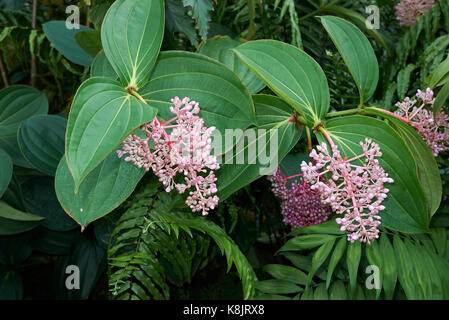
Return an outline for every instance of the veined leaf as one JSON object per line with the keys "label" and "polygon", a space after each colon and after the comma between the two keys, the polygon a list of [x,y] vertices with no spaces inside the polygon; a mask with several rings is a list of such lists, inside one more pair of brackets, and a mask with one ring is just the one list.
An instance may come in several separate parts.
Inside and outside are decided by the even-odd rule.
{"label": "veined leaf", "polygon": [[301,287],[290,281],[274,279],[270,279],[272,280],[257,281],[255,284],[256,289],[257,289],[264,293],[271,294],[288,294],[302,292],[303,290]]}
{"label": "veined leaf", "polygon": [[[382,155],[379,159],[380,164],[395,182],[386,186],[390,190],[386,199],[381,203],[387,208],[380,212],[382,219],[382,225],[404,232],[427,232],[429,223],[429,217],[427,213],[427,201],[417,176],[416,164],[407,146],[398,134],[384,122],[373,118],[362,116],[348,116],[329,120],[325,123],[326,130],[340,150],[342,156],[351,158],[362,153],[360,142],[368,138],[379,144]],[[316,133],[320,142],[326,142],[325,137],[320,133]]]}
{"label": "veined leaf", "polygon": [[373,49],[370,43],[363,33],[355,26],[351,23],[341,18],[330,16],[324,16],[320,18],[323,25],[342,56],[359,90],[360,98],[360,105],[369,99],[373,95],[378,83],[379,75],[379,68],[377,59]]}
{"label": "veined leaf", "polygon": [[31,87],[20,85],[15,86],[11,86],[0,91],[0,138],[4,138],[13,136],[15,137],[21,122],[34,115],[45,114],[48,112],[48,103],[45,95],[41,92]]}
{"label": "veined leaf", "polygon": [[244,43],[233,50],[241,60],[273,90],[278,95],[289,104],[297,111],[305,117],[310,127],[313,127],[321,121],[329,110],[330,100],[329,90],[327,80],[323,71],[317,62],[304,52],[296,47],[279,41],[271,40],[258,40]]}
{"label": "veined leaf", "polygon": [[395,117],[382,112],[375,108],[365,108],[365,113],[378,115],[389,120],[398,134],[400,135],[410,150],[415,160],[417,167],[417,171],[419,179],[428,202],[430,216],[433,216],[438,208],[439,208],[442,197],[442,182],[437,163],[430,149],[425,142],[419,135],[414,128]]}
{"label": "veined leaf", "polygon": [[277,167],[279,163],[285,156],[296,144],[301,137],[302,131],[298,129],[296,122],[290,122],[293,111],[287,104],[277,97],[265,95],[255,95],[253,98],[256,105],[256,109],[258,126],[247,130],[244,135],[233,148],[226,152],[222,158],[223,163],[217,173],[217,185],[220,199],[224,199],[242,187],[250,183],[263,175],[271,174]]}
{"label": "veined leaf", "polygon": [[181,98],[188,97],[198,102],[201,110],[199,114],[204,120],[206,126],[215,126],[223,136],[226,129],[243,129],[255,123],[255,116],[254,105],[248,91],[235,74],[221,63],[202,55],[179,51],[170,51],[161,53],[151,76],[150,82],[138,92],[152,106],[157,107],[159,116],[169,120],[174,116],[169,109],[171,99],[176,96]]}
{"label": "veined leaf", "polygon": [[233,39],[228,36],[216,36],[216,37],[209,39],[201,44],[199,48],[198,53],[206,55],[221,62],[234,71],[251,93],[255,94],[262,90],[266,85],[239,59],[231,49],[236,47],[245,42],[244,40],[238,39],[240,40]]}
{"label": "veined leaf", "polygon": [[287,241],[277,252],[290,251],[297,251],[314,248],[323,244],[327,242],[332,239],[334,239],[337,237],[335,235],[321,234],[313,234],[309,235],[302,235],[298,237],[295,237]]}
{"label": "veined leaf", "polygon": [[50,176],[54,176],[57,167],[61,158],[64,153],[65,139],[65,132],[67,124],[67,120],[62,117],[54,115],[44,115],[32,117],[23,122],[19,130],[18,139],[19,146],[24,157],[38,170]]}
{"label": "veined leaf", "polygon": [[101,38],[105,54],[115,70],[124,86],[137,89],[147,82],[156,61],[162,42],[164,30],[165,10],[163,0],[117,0],[109,9],[104,19],[101,31]]}
{"label": "veined leaf", "polygon": [[13,167],[13,163],[11,157],[2,149],[0,149],[0,198],[1,198],[6,190],[7,189],[12,177]]}
{"label": "veined leaf", "polygon": [[99,31],[97,30],[80,30],[82,31],[78,31],[75,35],[75,39],[79,46],[86,52],[93,57],[94,57],[100,52],[102,48],[101,41],[101,36]]}
{"label": "veined leaf", "polygon": [[75,182],[74,187],[75,193],[84,178],[104,159],[137,127],[154,119],[157,111],[149,105],[143,103],[126,92],[117,81],[111,79],[94,77],[83,82],[75,95],[68,121],[66,136],[66,155],[69,168]]}
{"label": "veined leaf", "polygon": [[379,250],[381,254],[382,258],[382,265],[381,270],[383,278],[383,287],[385,294],[385,299],[391,300],[393,297],[396,285],[398,272],[397,267],[396,255],[392,245],[386,234],[382,233],[379,240]]}
{"label": "veined leaf", "polygon": [[66,162],[65,156],[62,158],[56,172],[55,183],[56,195],[64,210],[79,224],[84,227],[93,221],[98,219],[105,215],[114,209],[125,200],[132,192],[141,178],[143,177],[145,171],[121,159],[114,153],[112,153],[84,179],[80,186],[77,194],[73,193],[75,186]]}

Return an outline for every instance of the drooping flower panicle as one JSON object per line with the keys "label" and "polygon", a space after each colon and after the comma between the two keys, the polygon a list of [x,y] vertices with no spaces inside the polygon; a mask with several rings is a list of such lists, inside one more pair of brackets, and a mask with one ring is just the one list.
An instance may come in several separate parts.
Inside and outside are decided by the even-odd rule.
{"label": "drooping flower panicle", "polygon": [[[449,116],[441,109],[434,118],[433,107],[435,100],[433,91],[428,87],[426,91],[418,90],[416,97],[418,100],[413,100],[408,97],[405,98],[403,102],[396,103],[396,105],[399,109],[395,112],[401,120],[413,126],[432,151],[435,158],[441,152],[449,150]],[[420,99],[420,103],[418,106],[417,104]]]}
{"label": "drooping flower panicle", "polygon": [[[356,240],[369,243],[380,235],[377,227],[381,224],[379,212],[386,208],[381,203],[386,199],[389,189],[384,187],[384,183],[393,183],[393,181],[379,164],[377,158],[382,156],[379,146],[370,139],[365,139],[365,142],[360,142],[363,153],[350,159],[343,159],[336,144],[331,145],[332,154],[328,151],[327,144],[323,143],[310,153],[313,163],[301,162],[301,168],[305,180],[312,185],[311,189],[317,191],[321,194],[324,203],[329,204],[337,214],[344,214],[344,218],[337,218],[336,222],[341,225],[341,230],[351,232],[348,236],[348,240],[352,242]],[[327,180],[322,178],[326,176]]]}
{"label": "drooping flower panicle", "polygon": [[[122,149],[117,151],[119,158],[126,154],[125,160],[133,163],[140,168],[144,168],[147,172],[151,169],[163,184],[167,192],[175,189],[182,195],[187,189],[194,188],[189,193],[186,202],[193,212],[202,212],[203,215],[207,215],[209,211],[217,206],[219,198],[215,194],[217,190],[214,170],[219,169],[219,165],[215,156],[211,155],[212,147],[211,135],[216,127],[205,127],[203,119],[196,115],[200,112],[199,104],[185,96],[182,100],[176,97],[170,101],[174,104],[169,109],[176,117],[162,123],[156,118],[141,127],[146,133],[146,138],[142,138],[136,135],[131,135],[125,139]],[[178,174],[184,174],[184,182],[180,183],[176,182],[174,177]],[[153,143],[154,151],[150,147],[150,139]]]}
{"label": "drooping flower panicle", "polygon": [[416,23],[416,19],[420,16],[426,13],[431,10],[435,2],[434,0],[401,0],[395,7],[396,13],[396,17],[400,22],[400,26],[410,26]]}
{"label": "drooping flower panicle", "polygon": [[281,201],[281,213],[283,216],[283,222],[288,225],[290,225],[292,229],[318,224],[328,220],[328,217],[331,212],[331,208],[322,202],[320,193],[311,189],[311,185],[303,181],[293,181],[289,187],[287,187],[287,180],[291,178],[284,176],[278,167],[274,175],[267,176],[272,184],[272,191]]}

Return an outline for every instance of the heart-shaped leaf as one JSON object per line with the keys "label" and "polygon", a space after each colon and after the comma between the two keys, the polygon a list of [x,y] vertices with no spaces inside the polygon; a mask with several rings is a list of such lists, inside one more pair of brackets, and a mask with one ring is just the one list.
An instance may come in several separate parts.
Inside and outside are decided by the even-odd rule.
{"label": "heart-shaped leaf", "polygon": [[82,49],[79,45],[75,39],[75,36],[78,32],[88,30],[93,31],[93,29],[82,25],[79,26],[79,29],[67,29],[65,21],[50,21],[43,24],[43,29],[47,37],[53,46],[65,57],[72,62],[84,66],[90,66],[93,60],[92,56]]}
{"label": "heart-shaped leaf", "polygon": [[98,78],[94,77],[87,80],[82,84],[75,95],[68,121],[66,136],[66,153],[67,161],[75,183],[74,188],[76,192],[81,182],[89,172],[93,169],[104,159],[137,127],[154,119],[157,110],[140,101],[126,92],[117,81],[107,78]]}
{"label": "heart-shaped leaf", "polygon": [[6,190],[7,189],[12,177],[13,165],[13,163],[11,157],[2,149],[0,149],[0,198],[1,198]]}
{"label": "heart-shaped leaf", "polygon": [[165,14],[164,4],[163,0],[117,0],[109,9],[104,19],[101,31],[101,38],[105,54],[115,70],[124,86],[137,89],[147,82],[157,58],[163,38]]}
{"label": "heart-shaped leaf", "polygon": [[45,114],[48,112],[48,103],[45,94],[31,87],[19,85],[15,86],[11,86],[0,91],[0,138],[15,136],[20,125],[23,121],[34,115]]}
{"label": "heart-shaped leaf", "polygon": [[233,39],[227,36],[217,36],[202,43],[198,51],[198,52],[221,62],[234,71],[251,93],[255,94],[262,90],[266,86],[235,54],[231,49],[236,47],[245,42],[244,40],[238,39],[240,40]]}
{"label": "heart-shaped leaf", "polygon": [[84,227],[93,221],[98,219],[110,212],[123,202],[132,192],[145,173],[145,169],[140,169],[118,157],[116,153],[112,153],[86,177],[79,187],[77,195],[73,191],[75,186],[64,156],[61,160],[56,173],[55,182],[56,193],[59,201],[66,212],[79,224]]}
{"label": "heart-shaped leaf", "polygon": [[319,18],[344,60],[358,88],[360,96],[360,105],[372,97],[377,86],[379,78],[379,68],[377,59],[373,49],[369,41],[363,33],[353,24],[341,18],[330,16],[323,16]]}
{"label": "heart-shaped leaf", "polygon": [[217,184],[220,200],[223,200],[239,189],[255,180],[261,176],[273,173],[279,163],[296,144],[302,135],[302,130],[299,130],[295,121],[291,121],[294,110],[278,97],[266,95],[254,95],[253,97],[256,107],[257,120],[258,126],[249,129],[245,132],[245,136],[230,150],[223,156],[221,167],[217,173]]}
{"label": "heart-shaped leaf", "polygon": [[329,110],[330,100],[329,90],[327,80],[323,71],[317,62],[304,52],[296,47],[279,41],[271,40],[258,40],[245,43],[234,49],[238,57],[278,95],[296,110],[305,117],[310,127],[315,127],[324,117]]}
{"label": "heart-shaped leaf", "polygon": [[[410,151],[401,138],[393,129],[384,122],[370,117],[360,116],[350,116],[328,120],[325,125],[326,130],[340,150],[342,156],[351,158],[362,153],[362,149],[359,143],[368,137],[378,144],[383,155],[379,159],[380,164],[395,182],[387,185],[389,192],[383,204],[387,208],[381,212],[382,225],[402,232],[424,232],[428,231],[429,220],[427,208],[427,202],[417,176],[416,164]],[[320,143],[326,142],[325,137],[320,133],[316,133]]]}
{"label": "heart-shaped leaf", "polygon": [[255,123],[254,105],[247,89],[235,74],[221,63],[199,54],[177,51],[161,52],[149,83],[138,92],[152,106],[158,108],[158,114],[166,119],[173,118],[174,114],[169,111],[170,101],[174,96],[187,97],[198,102],[201,110],[199,114],[204,120],[206,126],[215,126],[223,136],[226,129],[243,129]]}
{"label": "heart-shaped leaf", "polygon": [[67,124],[67,120],[62,117],[54,115],[43,115],[30,118],[22,123],[17,137],[20,149],[25,158],[38,170],[50,176],[54,176],[57,167],[61,158],[64,153],[65,139],[65,133]]}

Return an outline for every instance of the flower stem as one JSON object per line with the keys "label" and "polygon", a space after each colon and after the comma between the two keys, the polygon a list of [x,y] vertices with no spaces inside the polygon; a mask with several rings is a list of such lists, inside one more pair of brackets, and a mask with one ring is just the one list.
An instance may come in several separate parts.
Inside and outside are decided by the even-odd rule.
{"label": "flower stem", "polygon": [[145,104],[147,104],[147,102],[133,89],[135,88],[130,87],[128,89],[127,87],[127,92],[131,95],[132,95],[137,98],[137,99]]}
{"label": "flower stem", "polygon": [[387,110],[382,109],[374,107],[371,108],[382,113],[384,113],[397,118],[398,119],[408,124],[410,120],[404,117],[399,116],[399,115],[394,113]]}
{"label": "flower stem", "polygon": [[307,147],[308,153],[311,153],[312,151],[312,143],[310,129],[309,127],[306,127],[307,141]]}
{"label": "flower stem", "polygon": [[323,126],[319,126],[318,128],[318,132],[319,130],[325,137],[329,143],[332,149],[336,146],[335,145],[333,141],[328,133]]}
{"label": "flower stem", "polygon": [[353,114],[360,112],[360,108],[356,108],[352,109],[346,110],[334,112],[326,114],[326,117],[330,118],[333,117],[348,115]]}

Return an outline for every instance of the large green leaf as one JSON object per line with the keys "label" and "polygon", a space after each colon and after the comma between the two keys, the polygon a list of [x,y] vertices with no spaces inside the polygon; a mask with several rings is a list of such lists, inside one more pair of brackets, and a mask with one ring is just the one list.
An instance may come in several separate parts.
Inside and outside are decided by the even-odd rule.
{"label": "large green leaf", "polygon": [[79,30],[75,35],[75,39],[79,46],[86,52],[93,57],[94,57],[100,52],[102,48],[100,31],[96,30]]}
{"label": "large green leaf", "polygon": [[61,158],[64,153],[65,143],[65,133],[67,124],[67,120],[62,117],[54,115],[42,115],[30,118],[22,123],[17,137],[20,149],[25,158],[38,170],[48,175],[54,176],[56,169]]}
{"label": "large green leaf", "polygon": [[0,149],[0,198],[1,198],[6,190],[7,189],[12,177],[13,165],[13,163],[11,157],[2,149]]}
{"label": "large green leaf", "polygon": [[101,38],[105,54],[119,77],[123,85],[137,89],[147,82],[157,58],[163,38],[165,14],[164,4],[163,0],[117,0],[109,9],[104,19],[101,31]]}
{"label": "large green leaf", "polygon": [[66,155],[69,168],[75,182],[74,188],[76,192],[80,184],[89,172],[93,169],[115,149],[119,143],[125,139],[132,131],[142,124],[153,120],[157,111],[149,105],[145,104],[127,93],[118,82],[112,79],[95,77],[87,80],[82,84],[75,95],[68,121],[66,136]]}
{"label": "large green leaf", "polygon": [[235,74],[221,63],[202,55],[179,51],[169,51],[161,53],[151,76],[150,82],[140,90],[141,96],[152,106],[156,107],[160,116],[166,119],[174,118],[174,114],[169,109],[171,99],[176,96],[181,98],[188,97],[198,102],[201,110],[199,114],[204,120],[206,126],[215,126],[223,136],[226,129],[243,129],[255,123],[255,117],[254,106],[248,91]]}
{"label": "large green leaf", "polygon": [[243,39],[233,39],[227,36],[217,36],[201,44],[198,52],[221,62],[234,71],[252,94],[256,94],[264,88],[265,84],[252,72],[249,69],[235,54],[231,49],[236,47],[245,42]]}
{"label": "large green leaf", "polygon": [[289,281],[289,282],[302,285],[306,284],[307,280],[307,275],[299,269],[289,266],[278,264],[268,264],[263,267],[264,271],[268,273],[275,278],[279,280]]}
{"label": "large green leaf", "polygon": [[5,88],[0,91],[0,138],[15,136],[19,127],[22,122],[33,115],[44,114],[48,113],[48,103],[45,94],[31,87],[20,85]]}
{"label": "large green leaf", "polygon": [[307,280],[307,287],[309,287],[313,277],[317,271],[328,257],[334,246],[334,245],[336,238],[331,238],[317,249],[314,254],[313,256],[312,263],[312,267],[309,273]]}
{"label": "large green leaf", "polygon": [[436,98],[435,97],[435,102],[433,106],[433,111],[435,117],[439,112],[440,110],[446,102],[449,97],[449,82],[447,82],[441,89],[438,94]]}
{"label": "large green leaf", "polygon": [[[379,159],[380,164],[395,182],[386,186],[390,191],[382,204],[387,208],[380,213],[382,220],[382,225],[403,232],[428,232],[429,219],[426,200],[425,196],[417,176],[416,164],[410,151],[401,138],[393,129],[384,122],[370,117],[360,116],[350,116],[330,120],[325,124],[326,130],[340,150],[342,156],[351,158],[362,153],[360,142],[364,142],[365,138],[371,138],[374,142],[378,143],[383,154]],[[316,133],[320,143],[327,141],[322,133]]]}
{"label": "large green leaf", "polygon": [[53,46],[65,57],[73,63],[85,66],[90,66],[93,60],[92,56],[82,49],[79,45],[75,39],[75,36],[79,31],[94,30],[85,26],[81,25],[79,29],[67,29],[65,21],[59,20],[61,21],[50,21],[43,24],[43,29],[47,37]]}
{"label": "large green leaf", "polygon": [[269,279],[271,280],[258,281],[256,282],[255,287],[260,291],[264,293],[271,294],[286,294],[302,292],[303,290],[301,287],[289,281],[283,280],[273,279]]}
{"label": "large green leaf", "polygon": [[442,197],[442,182],[437,163],[430,149],[425,142],[419,135],[414,128],[393,116],[382,112],[375,108],[365,108],[364,111],[368,114],[374,114],[388,119],[397,132],[402,138],[410,150],[415,160],[417,167],[417,171],[419,179],[428,202],[429,210],[431,216],[435,214],[436,210],[439,208]]}
{"label": "large green leaf", "polygon": [[25,232],[30,230],[34,228],[41,223],[44,218],[42,217],[16,210],[4,202],[0,200],[0,235],[10,235]]}
{"label": "large green leaf", "polygon": [[1,148],[7,152],[13,161],[13,164],[20,167],[25,168],[31,168],[33,167],[30,162],[26,160],[21,151],[18,142],[17,136],[10,136],[8,137],[0,138],[0,148]]}
{"label": "large green leaf", "polygon": [[321,121],[329,110],[330,100],[328,84],[324,73],[319,64],[303,51],[295,47],[279,41],[271,40],[259,40],[245,43],[234,49],[238,57],[276,93],[307,119],[309,126],[314,127]]}
{"label": "large green leaf", "polygon": [[354,296],[356,288],[358,271],[359,266],[362,252],[361,242],[357,241],[356,242],[348,244],[347,248],[346,261],[349,276],[350,288],[351,296]]}
{"label": "large green leaf", "polygon": [[360,97],[360,105],[369,99],[373,95],[378,83],[379,75],[379,70],[377,58],[369,41],[363,33],[355,26],[351,23],[343,19],[332,16],[324,16],[320,18],[323,25],[342,56],[350,72],[354,79],[359,91]]}
{"label": "large green leaf", "polygon": [[[245,133],[249,138],[243,137],[233,148],[224,154],[221,166],[217,173],[217,184],[219,197],[223,200],[242,187],[250,183],[263,175],[271,174],[275,170],[279,163],[296,144],[301,137],[302,131],[297,127],[297,123],[290,121],[293,112],[292,108],[283,101],[275,96],[261,95],[254,95],[253,98],[256,105],[257,123],[257,127],[248,129]],[[269,158],[262,162],[264,156]]]}
{"label": "large green leaf", "polygon": [[112,153],[86,177],[79,187],[77,194],[74,194],[74,184],[64,156],[60,162],[56,174],[55,181],[56,195],[64,210],[79,224],[84,227],[91,222],[100,218],[114,209],[126,199],[130,195],[145,172],[145,171],[121,159],[114,153]]}

